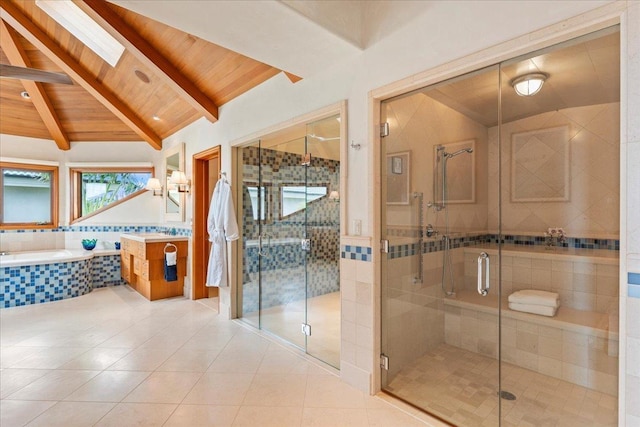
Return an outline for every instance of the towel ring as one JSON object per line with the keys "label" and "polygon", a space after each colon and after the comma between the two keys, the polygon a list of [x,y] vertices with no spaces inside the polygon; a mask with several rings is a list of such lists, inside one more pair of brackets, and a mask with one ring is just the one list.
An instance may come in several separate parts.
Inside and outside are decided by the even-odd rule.
{"label": "towel ring", "polygon": [[[177,252],[177,246],[171,243],[167,243],[164,248],[164,254],[170,253]],[[167,252],[167,249],[173,248],[175,250],[171,252]]]}

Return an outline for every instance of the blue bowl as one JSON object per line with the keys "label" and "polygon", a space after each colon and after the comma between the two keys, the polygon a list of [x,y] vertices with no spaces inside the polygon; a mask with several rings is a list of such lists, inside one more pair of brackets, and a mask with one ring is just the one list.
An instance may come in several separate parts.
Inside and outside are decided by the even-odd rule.
{"label": "blue bowl", "polygon": [[97,241],[97,239],[83,239],[82,241],[82,245],[85,250],[92,250],[95,248]]}

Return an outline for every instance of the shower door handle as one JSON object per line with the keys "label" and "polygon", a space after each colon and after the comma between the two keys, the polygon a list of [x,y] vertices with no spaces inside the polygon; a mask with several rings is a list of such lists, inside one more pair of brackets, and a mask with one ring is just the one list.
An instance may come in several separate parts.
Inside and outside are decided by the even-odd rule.
{"label": "shower door handle", "polygon": [[[486,252],[482,252],[478,257],[477,263],[478,261],[477,287],[478,293],[483,296],[487,295],[489,291],[490,281],[490,260],[489,256]],[[483,286],[483,280],[482,269],[483,263],[486,264],[485,269],[484,282]]]}
{"label": "shower door handle", "polygon": [[266,238],[268,242],[267,246],[270,248],[271,243],[270,239],[271,239],[270,235],[267,233],[263,233],[259,235],[258,255],[265,258],[269,257],[268,251],[264,250],[263,241]]}

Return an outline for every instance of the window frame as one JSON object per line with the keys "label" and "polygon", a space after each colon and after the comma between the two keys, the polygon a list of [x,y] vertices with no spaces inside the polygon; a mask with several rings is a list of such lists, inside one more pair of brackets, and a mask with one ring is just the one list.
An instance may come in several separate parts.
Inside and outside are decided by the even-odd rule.
{"label": "window frame", "polygon": [[27,229],[53,229],[58,227],[59,211],[59,166],[50,164],[26,163],[7,161],[0,161],[0,187],[4,194],[4,175],[1,171],[5,169],[18,169],[32,171],[39,171],[51,173],[50,209],[50,223],[35,223],[31,222],[13,223],[5,224],[3,216],[4,212],[0,210],[0,229],[6,230]]}
{"label": "window frame", "polygon": [[150,173],[151,177],[155,177],[155,168],[152,166],[127,166],[117,167],[111,166],[107,167],[85,166],[74,166],[69,168],[69,187],[70,199],[69,224],[73,224],[84,220],[106,211],[118,205],[134,198],[148,191],[143,188],[125,197],[110,204],[85,215],[81,215],[82,211],[81,186],[82,186],[81,177],[83,173]]}

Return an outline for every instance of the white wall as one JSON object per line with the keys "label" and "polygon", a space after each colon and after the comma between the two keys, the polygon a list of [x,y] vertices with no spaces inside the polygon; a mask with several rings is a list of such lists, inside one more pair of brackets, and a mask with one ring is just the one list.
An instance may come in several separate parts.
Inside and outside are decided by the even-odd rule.
{"label": "white wall", "polygon": [[[162,171],[162,153],[152,148],[145,142],[128,143],[120,142],[85,142],[72,144],[71,150],[65,151],[59,150],[53,141],[40,139],[20,137],[12,135],[0,134],[0,157],[59,162],[59,225],[69,225],[69,177],[67,163],[89,162],[94,163],[120,163],[125,162],[154,163],[156,174]],[[83,225],[128,224],[156,224],[163,221],[161,201],[159,197],[153,198],[149,192],[105,212],[94,216],[77,224]],[[132,216],[131,212],[137,213]]]}

